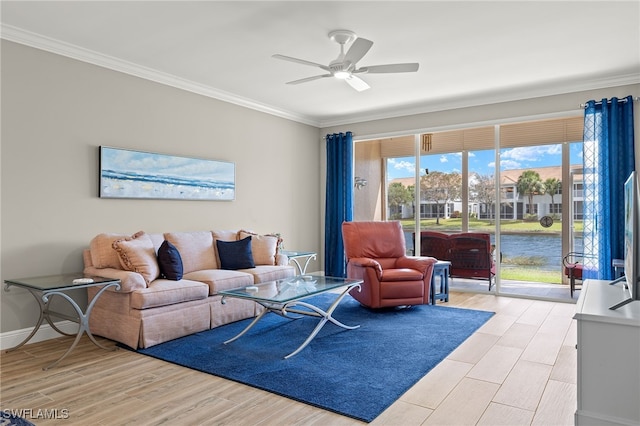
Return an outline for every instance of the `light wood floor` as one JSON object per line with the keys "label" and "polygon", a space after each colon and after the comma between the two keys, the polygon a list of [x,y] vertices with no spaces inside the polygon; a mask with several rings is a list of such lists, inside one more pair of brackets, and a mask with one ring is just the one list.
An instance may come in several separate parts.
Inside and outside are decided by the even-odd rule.
{"label": "light wood floor", "polygon": [[[55,368],[44,372],[41,368],[61,355],[70,343],[68,337],[27,345],[20,350],[1,354],[0,409],[31,409],[34,415],[41,409],[69,419],[31,419],[36,425],[151,425],[170,424],[195,425],[363,425],[361,422],[230,381],[194,371],[125,350],[107,351],[97,348],[85,337],[71,355]],[[576,408],[576,325],[572,318],[576,305],[465,293],[452,293],[448,305],[495,311],[496,315],[375,420],[372,425],[572,425]],[[112,342],[101,339],[104,344],[113,346]],[[389,380],[395,379],[390,371]]]}

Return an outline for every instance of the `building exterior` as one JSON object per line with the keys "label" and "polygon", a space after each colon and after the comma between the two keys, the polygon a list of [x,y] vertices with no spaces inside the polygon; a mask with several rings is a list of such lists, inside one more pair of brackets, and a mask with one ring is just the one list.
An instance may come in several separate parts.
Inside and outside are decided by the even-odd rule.
{"label": "building exterior", "polygon": [[[515,169],[502,171],[500,178],[500,200],[499,215],[502,220],[521,220],[530,215],[534,215],[538,218],[548,215],[560,218],[563,210],[562,197],[562,191],[566,186],[562,180],[562,166],[550,166],[533,169]],[[531,206],[527,194],[518,193],[517,185],[518,179],[526,170],[533,170],[538,173],[542,182],[554,178],[561,182],[560,188],[552,195],[548,193],[533,194]],[[429,200],[422,199],[420,203],[420,215],[421,219],[438,218],[452,218],[459,217],[462,207],[462,200],[458,198],[444,204]],[[475,195],[479,191],[473,191],[476,184],[473,174],[469,179],[469,214],[480,219],[492,219],[496,217],[495,208],[495,202],[480,201]],[[582,165],[571,165],[571,172],[572,180],[571,184],[574,219],[582,219],[583,186],[581,171]],[[409,203],[402,206],[388,206],[388,217],[405,218],[413,217],[414,213],[413,203]],[[392,179],[389,183],[401,183],[405,188],[416,185],[413,177]],[[446,192],[446,187],[441,190]]]}

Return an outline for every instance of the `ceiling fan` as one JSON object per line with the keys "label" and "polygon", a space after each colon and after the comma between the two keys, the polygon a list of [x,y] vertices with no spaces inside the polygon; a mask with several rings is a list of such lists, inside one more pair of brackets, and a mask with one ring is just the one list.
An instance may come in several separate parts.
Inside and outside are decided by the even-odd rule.
{"label": "ceiling fan", "polygon": [[[358,91],[364,91],[371,87],[356,74],[369,73],[391,73],[416,72],[419,67],[419,63],[409,63],[378,65],[357,68],[357,62],[363,58],[373,45],[372,41],[362,38],[358,38],[354,32],[347,30],[335,30],[328,34],[329,38],[340,45],[340,55],[328,65],[324,65],[300,59],[278,54],[273,55],[274,58],[302,64],[317,67],[328,72],[328,73],[305,78],[285,83],[288,84],[298,84],[307,82],[322,78],[331,77],[345,81],[353,88]],[[354,42],[345,54],[345,45]]]}

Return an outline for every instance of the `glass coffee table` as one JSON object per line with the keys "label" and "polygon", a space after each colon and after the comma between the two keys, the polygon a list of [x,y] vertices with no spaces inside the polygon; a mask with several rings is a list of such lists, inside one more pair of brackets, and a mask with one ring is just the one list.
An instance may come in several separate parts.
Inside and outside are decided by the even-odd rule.
{"label": "glass coffee table", "polygon": [[[259,304],[265,308],[247,327],[234,337],[224,342],[226,344],[233,342],[242,336],[254,326],[262,317],[271,312],[290,319],[297,319],[303,316],[312,316],[320,318],[319,322],[311,333],[297,349],[283,358],[287,359],[295,355],[309,344],[327,322],[329,322],[346,329],[357,329],[359,325],[350,326],[344,324],[333,317],[332,313],[341,301],[352,289],[361,287],[362,280],[310,275],[301,275],[296,277],[271,281],[250,286],[217,292],[222,296],[221,303],[225,303],[227,297],[251,300]],[[330,292],[335,293],[336,298],[326,311],[303,300],[316,295]],[[306,309],[297,309],[301,307]]]}
{"label": "glass coffee table", "polygon": [[[89,318],[93,307],[100,296],[109,288],[120,289],[120,280],[86,275],[80,273],[75,273],[12,279],[5,280],[5,291],[10,291],[10,287],[14,286],[25,289],[35,298],[39,306],[39,319],[30,334],[20,343],[14,347],[7,350],[7,352],[15,350],[26,344],[37,332],[45,319],[52,329],[61,334],[69,336],[74,336],[58,328],[52,318],[53,317],[64,319],[75,322],[79,325],[75,340],[63,355],[54,362],[43,368],[43,371],[53,367],[65,358],[77,345],[84,332],[95,345],[103,349],[109,349],[99,343],[91,333],[89,326]],[[71,296],[65,292],[94,286],[102,286],[84,312]],[[50,302],[54,296],[58,296],[66,300],[75,310],[76,316],[71,315],[51,309]]]}

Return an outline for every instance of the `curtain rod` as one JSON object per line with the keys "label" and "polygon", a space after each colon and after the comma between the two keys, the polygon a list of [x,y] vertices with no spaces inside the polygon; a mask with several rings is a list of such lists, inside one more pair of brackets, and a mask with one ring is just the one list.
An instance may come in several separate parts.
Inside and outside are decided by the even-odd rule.
{"label": "curtain rod", "polygon": [[[640,100],[640,97],[636,97],[638,96],[634,97],[631,99],[636,102]],[[619,102],[627,102],[627,98],[625,97],[626,98],[618,99]],[[580,108],[584,108],[583,109],[587,107],[587,104],[585,103],[581,104],[580,103]],[[602,101],[598,101],[594,103],[596,104],[594,105],[602,105]],[[609,101],[608,99],[607,103],[611,103],[610,99]]]}
{"label": "curtain rod", "polygon": [[[326,140],[326,136],[322,136],[321,139],[321,141],[325,141]],[[352,133],[352,138],[355,137],[355,133],[354,132],[350,132]],[[347,133],[345,132],[337,132],[340,133]]]}

